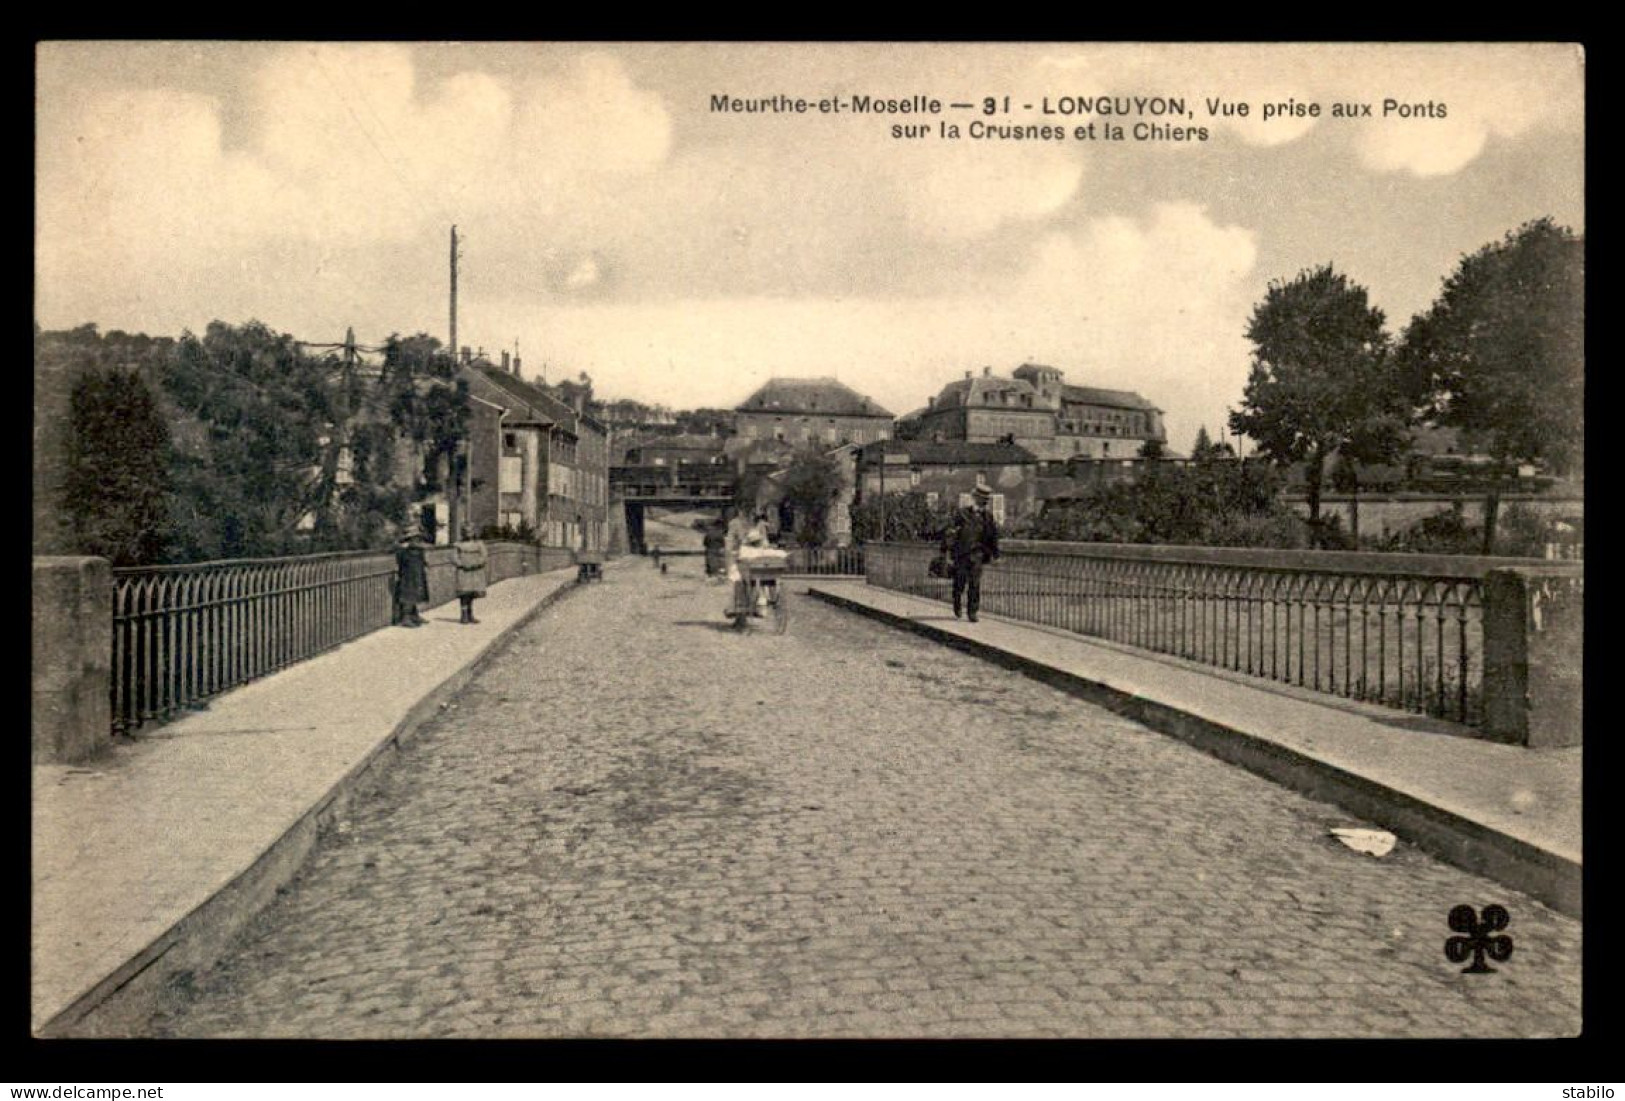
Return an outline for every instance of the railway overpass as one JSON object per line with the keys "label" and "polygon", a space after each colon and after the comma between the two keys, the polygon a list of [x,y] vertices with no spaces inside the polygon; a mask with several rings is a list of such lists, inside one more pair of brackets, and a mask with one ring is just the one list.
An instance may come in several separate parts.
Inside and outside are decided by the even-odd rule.
{"label": "railway overpass", "polygon": [[733,466],[697,463],[614,466],[610,468],[611,511],[623,508],[627,549],[633,553],[644,553],[646,549],[644,529],[645,510],[650,507],[669,508],[716,508],[719,512],[736,498],[740,483],[739,474]]}

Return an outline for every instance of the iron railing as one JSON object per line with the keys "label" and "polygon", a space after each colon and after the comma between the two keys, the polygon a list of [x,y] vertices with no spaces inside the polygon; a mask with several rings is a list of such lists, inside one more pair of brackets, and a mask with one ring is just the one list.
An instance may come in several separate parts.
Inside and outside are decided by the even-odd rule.
{"label": "iron railing", "polygon": [[862,576],[864,572],[864,552],[861,546],[841,547],[794,547],[789,550],[788,572],[792,574],[827,576]]}
{"label": "iron railing", "polygon": [[[1516,559],[1010,541],[999,561],[986,568],[982,581],[982,610],[1332,694],[1475,724],[1483,720],[1483,575],[1490,569],[1532,564]],[[943,601],[951,600],[951,581],[928,576],[932,545],[885,544],[868,546],[868,583]]]}
{"label": "iron railing", "polygon": [[[215,695],[325,651],[393,622],[395,561],[392,553],[353,552],[283,558],[221,561],[179,566],[123,568],[114,571],[111,697],[113,733],[121,733],[197,705]],[[527,544],[488,544],[490,583],[536,571],[540,552]],[[456,586],[455,567],[450,547],[426,549],[431,606],[454,598]]]}

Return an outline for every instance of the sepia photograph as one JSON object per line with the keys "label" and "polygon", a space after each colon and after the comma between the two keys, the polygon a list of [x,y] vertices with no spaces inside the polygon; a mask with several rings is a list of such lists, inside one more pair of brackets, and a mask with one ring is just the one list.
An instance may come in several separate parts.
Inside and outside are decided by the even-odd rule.
{"label": "sepia photograph", "polygon": [[1577,43],[46,41],[35,43],[30,1034],[42,1048],[87,1038],[343,1040],[1565,1039],[1581,1036],[1586,54]]}

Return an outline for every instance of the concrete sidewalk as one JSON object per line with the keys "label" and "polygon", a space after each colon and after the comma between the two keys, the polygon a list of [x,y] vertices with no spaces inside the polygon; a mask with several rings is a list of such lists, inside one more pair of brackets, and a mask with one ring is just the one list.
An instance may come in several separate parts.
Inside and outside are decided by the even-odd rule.
{"label": "concrete sidewalk", "polygon": [[32,1028],[37,1035],[63,1034],[94,1008],[108,1015],[138,1013],[143,1002],[208,965],[234,932],[296,872],[321,826],[373,763],[436,710],[507,635],[575,584],[572,567],[500,582],[475,606],[480,623],[460,626],[456,601],[427,610],[425,628],[385,628],[212,700],[207,709],[154,728],[84,765],[33,767],[32,924]]}
{"label": "concrete sidewalk", "polygon": [[1494,878],[1575,917],[1581,914],[1581,748],[1531,749],[1483,741],[1465,726],[1330,696],[1045,627],[984,614],[976,625],[955,619],[946,604],[852,581],[815,581],[808,591],[830,603],[915,631],[1054,684],[1297,790],[1328,800],[1457,866]]}

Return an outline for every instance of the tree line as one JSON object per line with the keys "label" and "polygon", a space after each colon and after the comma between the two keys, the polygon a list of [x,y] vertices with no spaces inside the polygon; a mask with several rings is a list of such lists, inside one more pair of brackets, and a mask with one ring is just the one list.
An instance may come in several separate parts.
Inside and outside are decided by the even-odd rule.
{"label": "tree line", "polygon": [[[1238,461],[1234,449],[1200,431],[1188,463],[1149,461],[1133,482],[1092,487],[1052,503],[1015,533],[1041,539],[1239,546],[1353,548],[1434,552],[1537,553],[1546,539],[1545,522],[1523,509],[1501,518],[1499,495],[1521,463],[1539,464],[1558,474],[1583,475],[1583,238],[1545,218],[1531,221],[1460,260],[1433,304],[1394,337],[1365,289],[1329,263],[1271,283],[1246,326],[1254,351],[1243,399],[1227,426],[1256,443],[1256,457]],[[1457,507],[1378,540],[1358,537],[1358,493],[1368,477],[1403,461],[1418,427],[1454,428],[1491,457],[1483,530],[1474,533]],[[854,538],[929,539],[946,521],[948,510],[917,495],[894,494],[853,507]],[[1352,532],[1320,513],[1326,486],[1351,495]],[[1281,499],[1288,470],[1300,468],[1307,489],[1308,524]],[[1146,461],[1164,458],[1161,443],[1153,442],[1140,452]]]}
{"label": "tree line", "polygon": [[69,552],[104,556],[121,566],[373,548],[409,523],[412,507],[458,474],[469,408],[466,383],[456,378],[455,364],[434,337],[393,335],[382,345],[382,366],[366,367],[352,342],[319,353],[255,320],[236,327],[216,320],[200,335],[187,332],[178,339],[97,330],[96,326],[35,334],[36,378],[71,377],[59,502]]}
{"label": "tree line", "polygon": [[1367,290],[1328,264],[1273,283],[1253,312],[1246,332],[1255,349],[1241,407],[1230,415],[1229,428],[1254,440],[1262,454],[1280,464],[1303,464],[1312,533],[1319,537],[1321,493],[1329,475],[1335,487],[1358,495],[1362,467],[1399,461],[1416,426],[1459,429],[1494,460],[1483,525],[1483,553],[1494,552],[1501,490],[1520,463],[1542,464],[1560,475],[1583,472],[1584,396],[1584,240],[1544,217],[1527,223],[1460,260],[1431,306],[1412,320],[1397,338],[1388,333],[1384,313],[1369,303]]}

